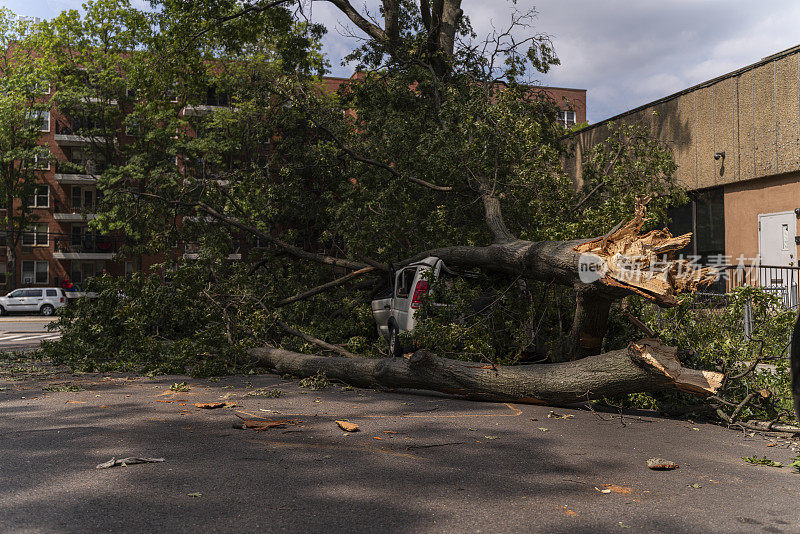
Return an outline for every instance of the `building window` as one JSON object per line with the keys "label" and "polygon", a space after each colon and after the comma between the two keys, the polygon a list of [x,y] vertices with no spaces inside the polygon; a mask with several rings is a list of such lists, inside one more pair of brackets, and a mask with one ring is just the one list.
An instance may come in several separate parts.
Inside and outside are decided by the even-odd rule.
{"label": "building window", "polygon": [[35,170],[41,170],[45,171],[50,169],[51,154],[49,148],[45,147],[37,147],[28,161],[29,161],[30,169]]}
{"label": "building window", "polygon": [[32,88],[34,93],[43,94],[50,94],[51,89],[50,84],[48,80],[39,80],[33,84]]}
{"label": "building window", "polygon": [[559,110],[557,119],[558,123],[566,128],[569,128],[575,125],[576,121],[576,115],[574,111],[566,110]]}
{"label": "building window", "polygon": [[22,234],[22,244],[25,246],[44,246],[48,245],[48,223],[37,223],[28,226]]}
{"label": "building window", "polygon": [[135,271],[134,261],[125,261],[124,267],[125,275],[128,278],[132,277]]}
{"label": "building window", "polygon": [[24,284],[37,284],[46,285],[49,281],[49,263],[46,261],[22,261],[22,278]]}
{"label": "building window", "polygon": [[49,196],[50,188],[46,185],[36,187],[33,195],[29,197],[28,204],[29,207],[40,208],[49,208]]}
{"label": "building window", "polygon": [[42,132],[50,132],[50,111],[38,110],[40,111],[31,111],[29,114],[29,118],[37,123],[37,129]]}
{"label": "building window", "polygon": [[688,245],[683,249],[675,252],[679,254],[696,256],[701,265],[708,264],[709,258],[725,254],[725,226],[723,192],[722,187],[700,191],[695,191],[689,194],[691,201],[683,206],[670,208],[668,214],[670,221],[667,227],[673,235],[680,235],[691,232],[692,238]]}
{"label": "building window", "polygon": [[132,137],[137,137],[141,135],[142,128],[141,123],[138,119],[128,116],[125,122],[125,134]]}
{"label": "building window", "polygon": [[5,286],[7,283],[7,263],[3,262],[1,263],[0,264],[0,285]]}
{"label": "building window", "polygon": [[72,282],[77,284],[84,283],[90,278],[101,274],[103,270],[103,262],[80,262],[74,261],[72,262],[70,277]]}
{"label": "building window", "polygon": [[93,209],[95,206],[95,189],[93,188],[76,186],[71,186],[71,205],[72,209]]}

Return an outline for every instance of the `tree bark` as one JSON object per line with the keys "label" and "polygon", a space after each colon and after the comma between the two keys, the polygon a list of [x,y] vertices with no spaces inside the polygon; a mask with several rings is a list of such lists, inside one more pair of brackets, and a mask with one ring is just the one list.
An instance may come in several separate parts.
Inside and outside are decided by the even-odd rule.
{"label": "tree bark", "polygon": [[569,334],[569,347],[568,354],[572,360],[588,356],[600,354],[605,333],[612,300],[604,295],[599,295],[594,291],[584,288],[576,290],[576,308],[572,327]]}
{"label": "tree bark", "polygon": [[298,353],[271,347],[251,349],[250,354],[254,361],[282,374],[307,377],[323,371],[327,377],[361,387],[406,388],[444,392],[475,400],[540,404],[566,404],[628,393],[677,389],[702,396],[714,394],[721,385],[723,377],[720,373],[683,368],[677,359],[676,349],[666,346],[654,339],[644,339],[632,344],[627,348],[566,363],[513,366],[497,366],[440,358],[420,352],[409,358],[387,358],[379,359],[326,357]]}
{"label": "tree bark", "polygon": [[676,294],[684,292],[692,292],[700,285],[716,280],[717,272],[714,268],[695,268],[686,260],[667,259],[675,251],[684,247],[692,237],[690,233],[675,237],[666,229],[653,231],[643,234],[639,233],[645,222],[646,199],[641,199],[637,204],[634,218],[616,227],[605,236],[586,240],[534,242],[508,237],[499,209],[499,204],[489,201],[485,206],[487,221],[496,241],[486,247],[456,246],[429,250],[400,263],[404,265],[431,256],[440,257],[447,265],[469,267],[548,282],[552,281],[592,295],[600,311],[605,305],[601,299],[615,300],[631,294],[639,294],[663,307],[673,306],[677,303]]}

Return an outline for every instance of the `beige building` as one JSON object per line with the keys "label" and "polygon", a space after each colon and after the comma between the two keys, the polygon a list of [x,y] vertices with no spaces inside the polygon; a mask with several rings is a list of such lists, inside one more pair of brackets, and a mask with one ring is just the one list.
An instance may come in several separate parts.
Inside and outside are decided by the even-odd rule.
{"label": "beige building", "polygon": [[[692,204],[673,213],[673,232],[695,231],[696,238],[686,252],[700,255],[704,263],[724,257],[726,262],[736,264],[740,258],[758,258],[761,266],[797,267],[798,253],[798,216],[800,212],[800,45],[763,59],[756,63],[679,92],[580,130],[575,136],[575,157],[566,164],[577,183],[581,183],[581,159],[591,147],[608,135],[608,125],[615,121],[631,121],[647,125],[652,133],[671,147],[678,169],[676,175],[677,181],[691,192]],[[796,296],[796,279],[793,270],[781,269],[789,274],[769,274],[762,268],[761,285],[788,284]]]}

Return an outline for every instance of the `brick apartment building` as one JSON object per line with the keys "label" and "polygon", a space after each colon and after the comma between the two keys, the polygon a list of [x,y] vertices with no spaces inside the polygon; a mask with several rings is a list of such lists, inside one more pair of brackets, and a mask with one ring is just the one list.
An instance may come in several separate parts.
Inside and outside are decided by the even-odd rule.
{"label": "brick apartment building", "polygon": [[[116,255],[122,241],[120,237],[97,235],[89,226],[98,197],[97,176],[102,173],[102,167],[88,157],[86,147],[92,141],[75,134],[72,125],[56,109],[42,114],[40,145],[49,149],[51,156],[50,164],[39,171],[40,184],[34,196],[23,200],[31,206],[37,220],[23,235],[16,253],[17,280],[20,286],[36,286],[59,285],[67,276],[76,284],[104,271],[117,276],[132,273],[140,264],[144,268],[155,262],[156,258],[143,258],[139,264],[134,258],[121,258]],[[543,87],[543,91],[556,101],[561,109],[558,119],[566,128],[586,120],[586,90]],[[348,78],[324,77],[323,89],[335,92]],[[218,102],[209,102],[205,105],[184,109],[183,114],[208,113]],[[0,288],[7,287],[6,257],[0,257]],[[191,250],[183,250],[187,257],[191,257]]]}
{"label": "brick apartment building", "polygon": [[[796,46],[734,71],[581,129],[574,137],[575,156],[565,164],[576,183],[581,184],[581,160],[590,148],[608,135],[608,126],[615,121],[647,125],[651,133],[670,147],[678,167],[676,180],[690,192],[691,204],[672,212],[672,233],[693,232],[695,237],[685,252],[701,257],[700,262],[729,265],[728,289],[745,281],[774,289],[795,306],[797,302],[798,219],[800,215],[800,46]],[[754,263],[758,266],[745,273],[731,267]]]}

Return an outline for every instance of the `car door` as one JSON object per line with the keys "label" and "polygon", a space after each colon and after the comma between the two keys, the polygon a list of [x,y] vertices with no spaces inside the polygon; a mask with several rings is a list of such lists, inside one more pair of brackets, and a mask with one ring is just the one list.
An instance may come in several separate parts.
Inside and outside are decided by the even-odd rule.
{"label": "car door", "polygon": [[392,314],[398,327],[402,331],[408,330],[408,326],[412,285],[416,276],[417,271],[417,267],[408,267],[398,272],[396,276],[395,285],[394,301],[392,305]]}
{"label": "car door", "polygon": [[24,302],[21,311],[38,311],[40,306],[43,302],[43,291],[40,289],[29,289],[25,291],[25,295],[23,299]]}
{"label": "car door", "polygon": [[5,305],[6,309],[10,312],[14,312],[23,311],[23,307],[25,299],[25,294],[26,290],[22,289],[18,289],[13,291],[6,296],[7,301]]}

